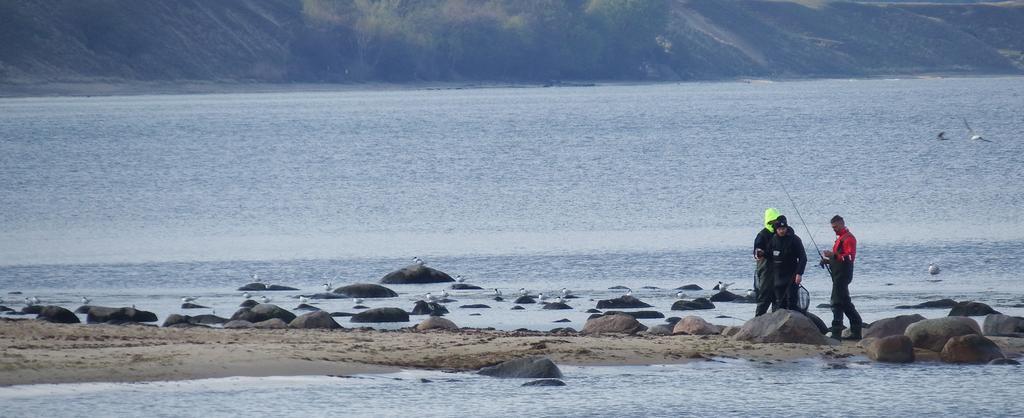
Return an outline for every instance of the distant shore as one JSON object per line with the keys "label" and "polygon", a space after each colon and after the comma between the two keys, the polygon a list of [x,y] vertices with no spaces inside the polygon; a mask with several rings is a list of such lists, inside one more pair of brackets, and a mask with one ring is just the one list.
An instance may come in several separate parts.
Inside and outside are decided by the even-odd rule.
{"label": "distant shore", "polygon": [[761,83],[824,80],[872,80],[898,78],[918,79],[967,78],[1017,78],[1023,76],[1014,74],[919,73],[907,74],[813,77],[733,78],[671,81],[663,80],[568,80],[544,82],[504,82],[490,81],[468,82],[422,82],[400,83],[369,82],[359,83],[287,83],[188,81],[179,82],[165,81],[154,81],[150,82],[114,80],[110,81],[0,83],[0,98],[63,97],[93,97],[159,95],[275,93],[312,92],[398,91],[410,90],[456,90],[502,88],[584,87],[597,86],[642,85],[729,82]]}
{"label": "distant shore", "polygon": [[511,359],[533,355],[547,356],[560,365],[636,365],[681,363],[713,357],[730,357],[768,362],[807,358],[844,358],[865,353],[854,341],[835,346],[788,344],[751,344],[716,335],[706,336],[601,335],[597,336],[568,335],[537,332],[515,332],[476,330],[418,332],[411,330],[385,331],[361,329],[325,330],[230,330],[206,328],[166,328],[150,326],[66,325],[33,320],[0,320],[0,385],[88,382],[128,382],[195,379],[236,376],[321,375],[343,375],[390,372],[410,368],[470,371]]}

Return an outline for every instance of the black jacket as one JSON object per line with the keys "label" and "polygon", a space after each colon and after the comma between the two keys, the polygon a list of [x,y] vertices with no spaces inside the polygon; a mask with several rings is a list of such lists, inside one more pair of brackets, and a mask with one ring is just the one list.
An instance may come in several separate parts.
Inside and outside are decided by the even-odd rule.
{"label": "black jacket", "polygon": [[794,233],[790,230],[784,238],[774,234],[768,242],[766,256],[769,262],[769,267],[775,280],[775,285],[780,285],[791,281],[796,274],[803,274],[807,263],[807,256],[801,239]]}
{"label": "black jacket", "polygon": [[761,249],[767,255],[767,245],[771,238],[774,234],[766,228],[762,228],[758,233],[755,238],[754,243],[754,253],[756,255],[757,249]]}

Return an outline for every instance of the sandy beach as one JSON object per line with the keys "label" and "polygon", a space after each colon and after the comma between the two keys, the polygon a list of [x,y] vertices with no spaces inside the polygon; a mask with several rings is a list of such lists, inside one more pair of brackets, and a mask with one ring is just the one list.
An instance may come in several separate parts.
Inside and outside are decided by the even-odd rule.
{"label": "sandy beach", "polygon": [[851,341],[835,346],[788,344],[754,344],[736,341],[720,336],[690,336],[610,335],[590,336],[480,330],[440,331],[345,329],[332,331],[314,330],[230,330],[206,328],[163,328],[151,326],[65,325],[33,320],[0,320],[0,385],[83,382],[124,382],[191,379],[238,376],[312,375],[343,375],[394,371],[403,368],[416,368],[467,371],[528,355],[546,355],[561,365],[629,365],[681,363],[717,356],[724,356],[761,361],[771,361],[818,357],[840,358],[863,354],[863,350]]}

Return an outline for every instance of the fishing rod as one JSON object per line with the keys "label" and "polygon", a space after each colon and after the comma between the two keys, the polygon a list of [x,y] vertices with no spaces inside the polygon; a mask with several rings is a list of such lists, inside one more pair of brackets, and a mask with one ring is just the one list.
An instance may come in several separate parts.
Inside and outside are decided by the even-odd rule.
{"label": "fishing rod", "polygon": [[[798,208],[791,196],[788,192],[784,185],[780,184],[791,204],[808,234],[819,256],[819,261],[824,258],[819,248],[816,243],[810,230],[806,223],[802,217]],[[831,276],[832,272],[829,264],[825,264],[824,263],[823,265]]]}

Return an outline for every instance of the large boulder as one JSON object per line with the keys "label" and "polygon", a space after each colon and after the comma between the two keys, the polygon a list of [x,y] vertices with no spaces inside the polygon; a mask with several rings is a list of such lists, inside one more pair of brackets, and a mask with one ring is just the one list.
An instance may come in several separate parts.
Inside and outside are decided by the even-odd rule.
{"label": "large boulder", "polygon": [[940,357],[943,362],[954,363],[984,364],[996,359],[1004,358],[1005,356],[997,345],[991,340],[983,336],[975,334],[969,334],[950,338],[941,350]]}
{"label": "large boulder", "polygon": [[722,290],[715,294],[710,297],[710,302],[731,302],[740,297],[726,290]]}
{"label": "large boulder", "polygon": [[334,289],[332,293],[345,297],[354,298],[384,298],[397,297],[399,294],[388,288],[377,284],[363,283],[354,284],[345,286]]}
{"label": "large boulder", "polygon": [[228,329],[242,329],[253,328],[254,324],[251,322],[243,320],[231,320],[223,325],[223,328]]}
{"label": "large boulder", "polygon": [[51,306],[45,306],[38,315],[37,319],[55,323],[76,324],[81,322],[79,318],[71,311],[63,307],[50,305]]}
{"label": "large boulder", "polygon": [[1000,314],[990,314],[986,316],[982,326],[983,334],[987,336],[993,336],[1008,335],[1024,333],[1024,318],[1004,315]]}
{"label": "large boulder", "polygon": [[256,301],[251,299],[247,299],[240,304],[239,307],[244,308],[250,308],[255,306],[259,304],[260,303]]}
{"label": "large boulder", "polygon": [[863,330],[863,338],[881,338],[898,335],[904,335],[907,327],[911,324],[927,319],[917,313],[912,315],[901,315],[889,318],[881,319],[870,324],[871,325]]}
{"label": "large boulder", "polygon": [[904,333],[913,341],[915,347],[921,348],[937,352],[941,352],[949,339],[953,337],[974,334],[981,335],[981,329],[975,320],[968,317],[961,317],[956,316],[933,319],[927,319],[910,324]]}
{"label": "large boulder", "polygon": [[190,321],[191,317],[187,315],[175,314],[171,314],[166,317],[162,325],[163,327],[182,326],[194,326]]}
{"label": "large boulder", "polygon": [[958,302],[954,307],[952,307],[948,315],[949,316],[982,316],[992,314],[1000,314],[1000,312],[996,311],[988,305],[983,303],[971,301]]}
{"label": "large boulder", "polygon": [[244,320],[254,323],[262,322],[274,318],[280,319],[287,324],[296,318],[296,315],[276,305],[263,303],[256,305],[250,308],[241,308],[232,315],[231,320]]}
{"label": "large boulder", "polygon": [[284,321],[279,318],[272,318],[267,320],[259,322],[253,324],[253,328],[262,329],[284,329],[288,328],[288,324]]}
{"label": "large boulder", "polygon": [[720,328],[717,326],[709,323],[701,317],[693,316],[687,316],[676,322],[671,334],[708,335],[720,334]]}
{"label": "large boulder", "polygon": [[485,367],[479,370],[478,374],[494,377],[503,378],[516,378],[549,379],[561,378],[562,374],[559,368],[550,359],[540,356],[533,356],[507,361],[493,366]]}
{"label": "large boulder", "polygon": [[239,291],[294,291],[299,289],[291,287],[278,285],[268,285],[261,283],[250,283],[236,289]]}
{"label": "large boulder", "polygon": [[714,309],[715,305],[709,300],[705,298],[698,298],[693,300],[679,300],[673,303],[670,310],[701,310]]}
{"label": "large boulder", "polygon": [[386,307],[384,308],[376,308],[367,310],[354,315],[351,317],[350,321],[354,323],[372,323],[395,322],[409,322],[409,314],[402,309],[390,307]]}
{"label": "large boulder", "polygon": [[648,329],[633,317],[628,315],[614,315],[606,316],[602,316],[588,320],[580,333],[587,334],[617,333],[634,334]]}
{"label": "large boulder", "polygon": [[867,345],[866,352],[869,358],[875,361],[894,363],[910,363],[914,361],[914,348],[913,343],[910,338],[905,335],[900,334],[886,336],[874,339]]}
{"label": "large boulder", "polygon": [[204,325],[223,324],[229,321],[228,319],[211,314],[202,314],[200,315],[192,316],[189,322],[196,325]]}
{"label": "large boulder", "polygon": [[525,295],[523,295],[514,300],[513,303],[518,304],[532,304],[536,303],[536,301],[533,297]]}
{"label": "large boulder", "polygon": [[319,310],[301,315],[292,320],[288,325],[290,328],[307,329],[337,329],[342,328],[332,317],[329,313]]}
{"label": "large boulder", "polygon": [[550,303],[545,303],[542,309],[549,310],[564,310],[573,309],[572,307],[562,302],[554,302]]}
{"label": "large boulder", "polygon": [[459,327],[453,322],[445,318],[437,316],[432,316],[418,324],[415,328],[420,331],[434,329],[459,330]]}
{"label": "large boulder", "polygon": [[456,281],[451,277],[445,273],[435,269],[421,265],[414,265],[386,274],[379,282],[383,284],[421,284],[451,282]]}
{"label": "large boulder", "polygon": [[643,308],[652,307],[652,306],[630,295],[624,295],[614,299],[604,300],[599,300],[596,307],[598,309],[620,309]]}
{"label": "large boulder", "polygon": [[91,324],[100,323],[122,323],[155,322],[158,320],[156,314],[152,312],[139,310],[129,307],[119,308],[115,308],[96,306],[91,306],[87,314],[86,322]]}
{"label": "large boulder", "polygon": [[898,309],[946,309],[954,307],[957,303],[955,300],[949,299],[939,299],[941,300],[928,301],[920,304],[914,305],[905,305],[894,307]]}
{"label": "large boulder", "polygon": [[822,345],[827,344],[827,339],[820,331],[813,321],[799,312],[790,310],[781,309],[774,312],[756,317],[746,322],[733,338],[737,340],[761,343],[792,343]]}
{"label": "large boulder", "polygon": [[37,315],[41,313],[44,307],[43,305],[30,305],[26,306],[21,309],[21,313],[26,314],[35,314]]}
{"label": "large boulder", "polygon": [[428,302],[421,300],[415,302],[415,304],[410,314],[413,315],[424,315],[441,316],[449,313],[448,309],[443,305],[433,302]]}

